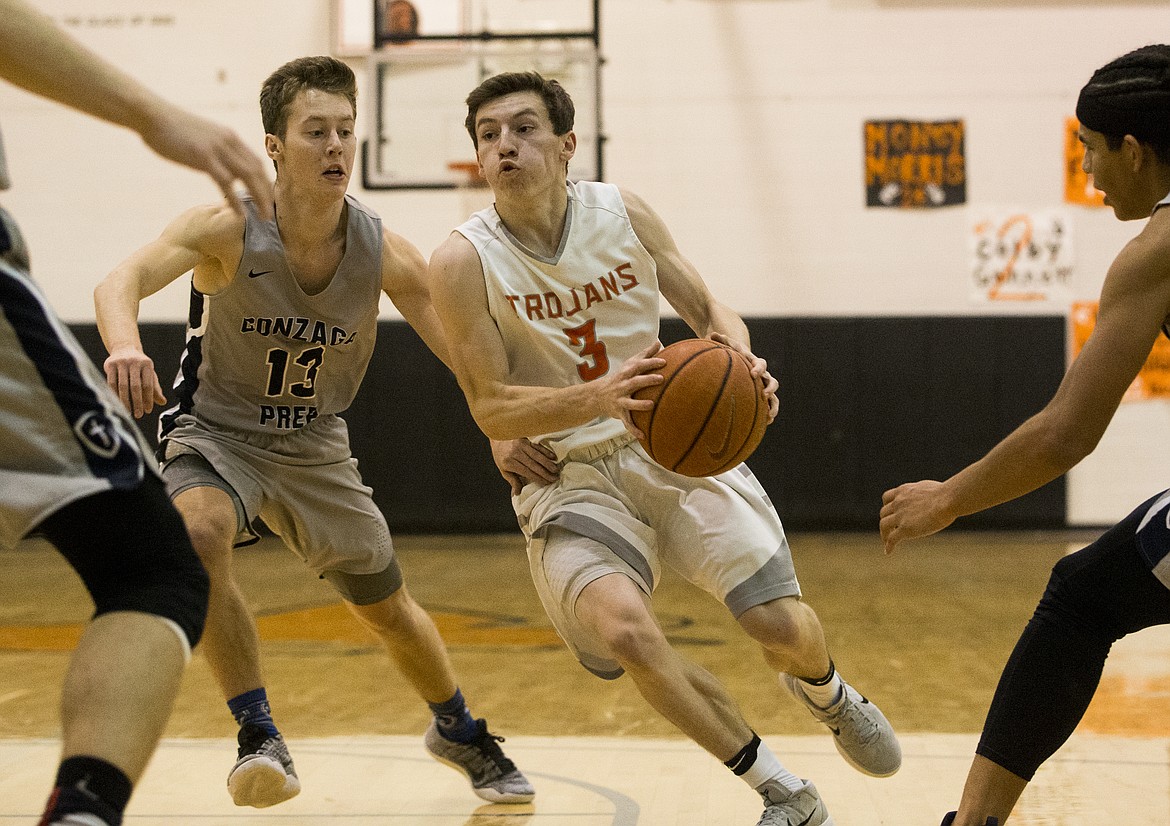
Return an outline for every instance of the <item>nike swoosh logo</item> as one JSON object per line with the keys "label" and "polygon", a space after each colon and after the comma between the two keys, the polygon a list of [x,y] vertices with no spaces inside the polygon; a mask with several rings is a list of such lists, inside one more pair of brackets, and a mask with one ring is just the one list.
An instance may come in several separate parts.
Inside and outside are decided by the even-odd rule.
{"label": "nike swoosh logo", "polygon": [[819,812],[814,808],[813,812],[806,818],[795,826],[807,826]]}
{"label": "nike swoosh logo", "polygon": [[273,271],[256,271],[253,269],[249,271],[248,276],[249,278],[253,278],[268,274]]}
{"label": "nike swoosh logo", "polygon": [[735,421],[736,405],[736,400],[734,396],[730,397],[730,409],[727,420],[727,427],[721,445],[714,451],[708,450],[712,459],[721,459],[726,455],[729,447],[733,425]]}
{"label": "nike swoosh logo", "polygon": [[[832,731],[835,736],[840,736],[840,729],[827,724],[826,724],[828,728]],[[860,695],[860,704],[868,704],[871,702],[864,696]]]}

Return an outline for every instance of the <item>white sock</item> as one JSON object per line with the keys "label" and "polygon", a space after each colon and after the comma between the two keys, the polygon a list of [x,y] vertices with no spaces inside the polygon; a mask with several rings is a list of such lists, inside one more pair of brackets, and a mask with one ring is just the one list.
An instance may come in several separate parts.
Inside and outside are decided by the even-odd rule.
{"label": "white sock", "polygon": [[822,681],[812,682],[799,677],[800,688],[813,703],[822,709],[827,709],[839,701],[843,695],[844,689],[843,682],[831,661],[829,675]]}
{"label": "white sock", "polygon": [[761,741],[756,744],[756,752],[754,761],[747,767],[746,771],[736,771],[737,775],[753,789],[760,791],[767,785],[779,784],[789,791],[795,793],[804,787],[805,782],[788,771],[782,766],[775,755],[766,744]]}

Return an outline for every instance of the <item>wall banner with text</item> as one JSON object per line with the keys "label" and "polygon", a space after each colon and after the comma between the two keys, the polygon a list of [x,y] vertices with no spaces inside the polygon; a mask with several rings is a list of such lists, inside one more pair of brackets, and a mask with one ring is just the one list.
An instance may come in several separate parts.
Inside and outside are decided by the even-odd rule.
{"label": "wall banner with text", "polygon": [[1093,186],[1091,177],[1083,170],[1084,148],[1078,137],[1079,123],[1076,118],[1067,118],[1065,124],[1065,167],[1064,198],[1065,202],[1084,206],[1104,207],[1104,194]]}
{"label": "wall banner with text", "polygon": [[[1154,342],[1150,355],[1123,397],[1123,402],[1170,398],[1170,341],[1163,335],[1159,335]],[[1072,337],[1072,358],[1076,358],[1095,327],[1099,305],[1098,301],[1080,301],[1072,303],[1070,318]]]}
{"label": "wall banner with text", "polygon": [[1066,211],[1058,209],[1033,212],[1002,209],[974,212],[969,246],[971,279],[970,294],[974,302],[1017,301],[1068,301],[1073,258],[1070,230],[1072,222]]}
{"label": "wall banner with text", "polygon": [[961,120],[931,122],[902,120],[866,121],[864,130],[866,189],[867,207],[904,208],[935,208],[966,203],[965,126]]}

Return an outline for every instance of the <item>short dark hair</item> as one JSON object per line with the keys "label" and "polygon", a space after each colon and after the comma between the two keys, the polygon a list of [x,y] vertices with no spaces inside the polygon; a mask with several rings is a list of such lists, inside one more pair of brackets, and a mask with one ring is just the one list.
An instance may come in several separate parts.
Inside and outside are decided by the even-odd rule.
{"label": "short dark hair", "polygon": [[474,146],[479,148],[475,125],[478,109],[488,102],[512,93],[532,91],[541,96],[556,135],[565,135],[573,129],[575,113],[574,105],[568,93],[558,81],[545,78],[535,71],[499,73],[485,80],[469,94],[466,100],[468,112],[465,124]]}
{"label": "short dark hair", "polygon": [[1170,164],[1170,45],[1154,44],[1136,49],[1108,63],[1096,71],[1080,92],[1076,110],[1077,118],[1082,125],[1105,136],[1108,148],[1117,149],[1127,134],[1151,146],[1160,162]]}
{"label": "short dark hair", "polygon": [[289,108],[298,93],[307,90],[314,90],[343,95],[348,99],[356,114],[357,85],[354,73],[348,65],[330,56],[313,56],[295,59],[276,69],[261,85],[260,104],[263,127],[266,133],[284,139],[287,128]]}

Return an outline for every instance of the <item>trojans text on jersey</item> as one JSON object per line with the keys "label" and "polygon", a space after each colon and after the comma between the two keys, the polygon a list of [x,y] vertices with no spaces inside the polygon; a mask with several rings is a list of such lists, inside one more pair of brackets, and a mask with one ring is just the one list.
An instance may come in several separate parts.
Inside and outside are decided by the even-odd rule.
{"label": "trojans text on jersey", "polygon": [[521,295],[504,295],[517,315],[525,315],[530,320],[569,318],[597,303],[610,300],[638,286],[639,282],[632,270],[632,265],[627,261],[606,274],[579,287],[572,287],[564,298],[554,291]]}

